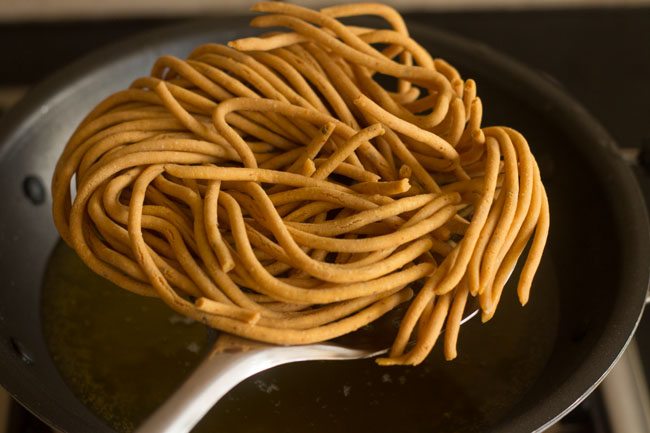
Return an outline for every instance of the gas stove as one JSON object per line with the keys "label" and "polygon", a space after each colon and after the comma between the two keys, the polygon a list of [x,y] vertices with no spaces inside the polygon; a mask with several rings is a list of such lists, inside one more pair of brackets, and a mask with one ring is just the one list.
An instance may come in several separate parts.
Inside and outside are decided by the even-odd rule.
{"label": "gas stove", "polygon": [[[650,131],[647,120],[650,110],[650,8],[610,8],[531,11],[429,12],[407,14],[407,19],[426,25],[435,26],[480,41],[507,53],[553,80],[584,105],[605,127],[619,144],[625,157],[634,165],[647,200],[650,204]],[[179,22],[173,19],[123,19],[119,20],[0,24],[0,39],[11,42],[3,50],[5,64],[12,67],[0,68],[0,114],[10,108],[32,86],[56,70],[86,53],[114,41],[144,30]],[[612,372],[596,391],[562,420],[547,431],[554,433],[629,433],[650,431],[650,407],[646,377],[650,377],[650,317],[641,320],[635,339]],[[0,389],[0,433],[52,432],[49,428],[36,419]],[[48,48],[43,50],[43,41],[48,41]]]}

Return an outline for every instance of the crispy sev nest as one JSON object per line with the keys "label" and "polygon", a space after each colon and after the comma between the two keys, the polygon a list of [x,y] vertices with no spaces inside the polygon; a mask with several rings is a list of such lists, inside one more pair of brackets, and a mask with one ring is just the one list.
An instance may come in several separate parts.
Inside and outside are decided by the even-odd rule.
{"label": "crispy sev nest", "polygon": [[[260,2],[253,9],[266,13],[251,20],[254,28],[285,27],[291,31],[197,47],[185,60],[163,55],[154,65],[150,76],[136,79],[130,87],[106,98],[80,124],[58,161],[52,183],[54,220],[61,235],[91,269],[125,289],[145,296],[158,296],[174,310],[222,331],[275,344],[306,344],[330,339],[363,327],[403,302],[410,302],[388,357],[377,360],[382,364],[418,364],[430,353],[444,326],[445,358],[454,359],[461,318],[469,296],[478,298],[484,321],[493,316],[505,285],[529,240],[533,240],[518,282],[518,298],[525,305],[549,230],[548,202],[537,165],[523,135],[507,127],[481,127],[482,107],[474,80],[463,80],[451,65],[432,56],[409,36],[406,26],[396,10],[381,4],[349,4],[316,11],[284,3]],[[349,26],[338,19],[359,15],[379,15],[390,25],[385,29]],[[395,82],[392,90],[379,83],[388,76]],[[415,293],[410,287],[419,280],[423,284]]]}

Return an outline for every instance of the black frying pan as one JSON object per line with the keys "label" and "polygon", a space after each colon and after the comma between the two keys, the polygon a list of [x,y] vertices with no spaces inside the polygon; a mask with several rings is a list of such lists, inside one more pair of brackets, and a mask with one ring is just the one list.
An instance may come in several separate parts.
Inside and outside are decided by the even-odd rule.
{"label": "black frying pan", "polygon": [[[525,432],[544,429],[585,398],[608,372],[631,338],[642,312],[649,278],[650,238],[646,207],[631,171],[618,155],[615,143],[589,114],[551,82],[514,61],[482,45],[434,29],[411,26],[413,37],[434,54],[458,66],[463,76],[476,78],[487,113],[485,124],[507,124],[524,132],[537,156],[548,191],[552,215],[552,231],[532,302],[553,298],[553,305],[546,313],[531,316],[540,328],[553,329],[553,342],[535,379],[497,420],[469,420],[467,430]],[[152,33],[104,50],[77,63],[43,83],[1,121],[0,130],[0,195],[3,205],[0,215],[0,383],[19,401],[45,421],[67,432],[106,432],[113,431],[77,399],[60,376],[43,339],[40,310],[42,274],[58,238],[50,216],[49,182],[55,161],[69,135],[86,112],[107,94],[127,86],[133,78],[147,73],[155,58],[162,54],[186,55],[194,46],[207,41],[223,42],[250,34],[245,20],[222,21],[204,21]],[[393,418],[408,409],[408,395],[387,396],[395,403]],[[322,431],[335,430],[336,422],[329,426],[321,424]],[[364,425],[379,428],[368,419]],[[535,350],[535,340],[531,340],[530,350]]]}

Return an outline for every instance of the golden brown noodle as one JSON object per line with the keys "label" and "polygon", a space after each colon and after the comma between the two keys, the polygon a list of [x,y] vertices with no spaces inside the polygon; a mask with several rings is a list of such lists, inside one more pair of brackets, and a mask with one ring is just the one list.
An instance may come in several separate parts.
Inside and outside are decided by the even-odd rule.
{"label": "golden brown noodle", "polygon": [[[207,44],[196,48],[186,60],[164,55],[154,65],[150,76],[135,80],[130,88],[108,97],[87,116],[70,139],[57,164],[52,184],[54,221],[63,238],[94,271],[123,288],[142,295],[157,296],[175,310],[225,332],[276,344],[302,344],[326,340],[355,330],[412,298],[389,355],[380,364],[418,364],[430,353],[444,327],[445,358],[454,359],[462,315],[469,296],[478,297],[485,321],[493,317],[505,284],[530,238],[534,238],[519,280],[518,293],[521,304],[527,303],[533,278],[540,261],[549,228],[548,203],[537,165],[523,136],[509,127],[481,127],[482,107],[473,79],[464,81],[451,65],[432,56],[411,38],[401,16],[389,6],[363,3],[337,6],[315,11],[285,3],[261,2],[253,10],[268,13],[252,20],[255,27],[285,26],[292,31],[233,41],[227,45]],[[338,18],[376,14],[389,24],[389,30],[346,26]],[[378,82],[378,74],[395,78],[395,88],[391,90]],[[424,283],[419,291],[409,288],[416,280]]]}

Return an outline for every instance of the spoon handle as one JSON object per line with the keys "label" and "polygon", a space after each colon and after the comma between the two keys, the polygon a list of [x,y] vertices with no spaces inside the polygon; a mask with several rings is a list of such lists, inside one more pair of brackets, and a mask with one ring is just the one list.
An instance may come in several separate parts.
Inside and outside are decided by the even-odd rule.
{"label": "spoon handle", "polygon": [[135,433],[188,433],[222,397],[239,383],[259,372],[285,363],[321,359],[352,359],[372,356],[372,353],[325,344],[285,347],[265,347],[237,353],[213,353],[206,358],[172,396],[160,407],[137,429]]}

